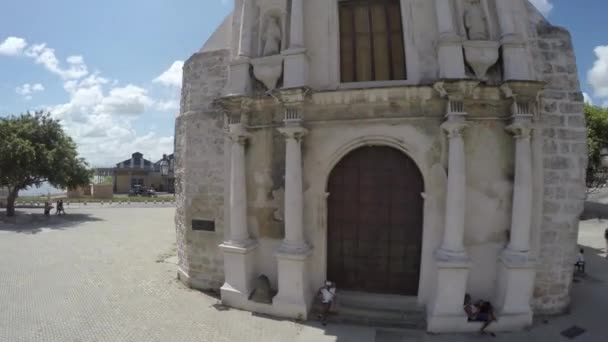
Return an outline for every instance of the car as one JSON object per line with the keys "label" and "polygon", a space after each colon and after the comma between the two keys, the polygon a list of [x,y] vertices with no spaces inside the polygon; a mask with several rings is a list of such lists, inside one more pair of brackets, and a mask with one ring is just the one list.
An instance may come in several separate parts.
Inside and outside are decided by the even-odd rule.
{"label": "car", "polygon": [[143,195],[143,194],[145,190],[142,185],[134,185],[129,191],[129,196],[136,196]]}

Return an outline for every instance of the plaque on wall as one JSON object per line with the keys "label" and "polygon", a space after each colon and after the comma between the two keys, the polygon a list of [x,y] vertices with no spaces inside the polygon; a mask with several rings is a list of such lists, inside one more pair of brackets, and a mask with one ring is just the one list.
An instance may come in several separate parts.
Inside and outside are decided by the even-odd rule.
{"label": "plaque on wall", "polygon": [[214,232],[215,230],[215,222],[212,220],[199,220],[193,219],[192,222],[192,230],[195,231],[205,231]]}

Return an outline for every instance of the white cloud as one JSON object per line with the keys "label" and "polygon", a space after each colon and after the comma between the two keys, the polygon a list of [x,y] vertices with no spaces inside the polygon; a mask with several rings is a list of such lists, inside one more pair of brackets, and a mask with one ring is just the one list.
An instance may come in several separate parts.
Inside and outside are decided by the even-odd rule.
{"label": "white cloud", "polygon": [[177,60],[170,67],[159,76],[153,80],[153,82],[162,84],[168,86],[181,87],[182,83],[182,70],[185,62]]}
{"label": "white cloud", "polygon": [[[176,101],[178,89],[172,87],[181,85],[181,68],[184,63],[175,63],[159,77],[157,83],[172,86],[164,90],[173,93],[163,101],[153,99],[148,90],[133,84],[121,85],[116,80],[112,81],[102,76],[99,72],[90,73],[82,55],[71,55],[61,62],[54,50],[43,43],[30,45],[22,38],[10,37],[3,42],[0,41],[0,55],[23,56],[32,60],[63,80],[63,87],[69,96],[69,102],[43,108],[50,112],[54,118],[59,119],[65,130],[77,143],[80,155],[93,165],[102,166],[110,166],[129,157],[135,151],[143,152],[147,159],[155,161],[161,158],[163,154],[173,152],[173,136],[162,136],[152,131],[142,134],[135,129],[136,122],[147,110],[175,111],[180,104]],[[45,87],[39,83],[27,83],[14,90],[26,99],[31,99],[33,94],[43,91]]]}
{"label": "white cloud", "polygon": [[7,37],[0,45],[0,55],[12,56],[16,56],[21,54],[26,47],[27,43],[25,39],[16,37]]}
{"label": "white cloud", "polygon": [[591,97],[587,93],[583,92],[584,103],[588,104],[593,105],[593,101]]}
{"label": "white cloud", "polygon": [[26,83],[21,86],[16,87],[15,92],[16,90],[16,93],[23,96],[26,100],[30,100],[34,97],[31,95],[37,92],[41,92],[45,90],[44,86],[42,84],[38,83],[32,84]]}
{"label": "white cloud", "polygon": [[596,60],[592,68],[588,72],[588,82],[592,87],[594,91],[594,96],[602,98],[608,97],[608,45],[604,46],[597,46],[594,50],[596,56]]}
{"label": "white cloud", "polygon": [[180,105],[179,101],[175,100],[160,100],[156,102],[155,107],[158,110],[164,112],[176,112],[180,109]]}
{"label": "white cloud", "polygon": [[530,1],[533,5],[537,7],[537,8],[544,16],[548,16],[554,6],[551,2],[551,0],[530,0]]}
{"label": "white cloud", "polygon": [[78,79],[87,75],[88,75],[88,70],[86,65],[82,56],[69,56],[66,60],[68,67],[66,68],[62,68],[58,59],[55,54],[55,50],[47,47],[45,43],[37,44],[31,46],[25,50],[25,55],[35,60],[35,63],[43,65],[48,71],[58,75],[62,78],[67,80],[72,79]]}
{"label": "white cloud", "polygon": [[130,84],[126,86],[114,88],[110,91],[109,96],[104,98],[96,109],[97,112],[124,115],[138,115],[142,113],[155,102],[148,96],[148,91],[140,87]]}

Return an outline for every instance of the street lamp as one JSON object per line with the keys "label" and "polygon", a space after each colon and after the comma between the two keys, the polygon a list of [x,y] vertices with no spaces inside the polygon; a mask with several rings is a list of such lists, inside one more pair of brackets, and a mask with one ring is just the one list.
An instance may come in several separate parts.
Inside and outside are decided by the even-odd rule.
{"label": "street lamp", "polygon": [[161,177],[162,175],[165,179],[166,191],[169,192],[168,185],[169,164],[169,162],[166,154],[163,154],[163,158],[161,162],[160,161],[160,165]]}

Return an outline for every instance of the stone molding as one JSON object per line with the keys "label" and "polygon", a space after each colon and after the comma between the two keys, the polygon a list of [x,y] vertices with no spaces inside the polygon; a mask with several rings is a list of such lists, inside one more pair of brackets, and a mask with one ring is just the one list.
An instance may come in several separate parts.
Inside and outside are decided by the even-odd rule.
{"label": "stone molding", "polygon": [[441,125],[441,128],[445,131],[449,139],[456,138],[462,138],[465,130],[468,126],[469,125],[465,122],[461,122],[447,121]]}
{"label": "stone molding", "polygon": [[294,139],[299,142],[301,142],[304,137],[308,134],[308,130],[306,128],[299,126],[286,126],[288,127],[278,128],[278,131],[287,139]]}
{"label": "stone molding", "polygon": [[244,124],[240,123],[235,123],[237,124],[230,124],[229,127],[228,136],[233,143],[237,143],[244,146],[251,137],[251,134],[247,132],[245,127]]}
{"label": "stone molding", "polygon": [[251,239],[240,241],[234,241],[230,240],[226,241],[219,245],[220,249],[221,249],[225,252],[236,254],[246,254],[258,247],[258,241]]}
{"label": "stone molding", "polygon": [[515,122],[510,125],[506,127],[506,130],[512,134],[513,134],[516,139],[523,139],[527,140],[531,139],[532,133],[534,130],[531,125],[531,123],[519,122]]}

